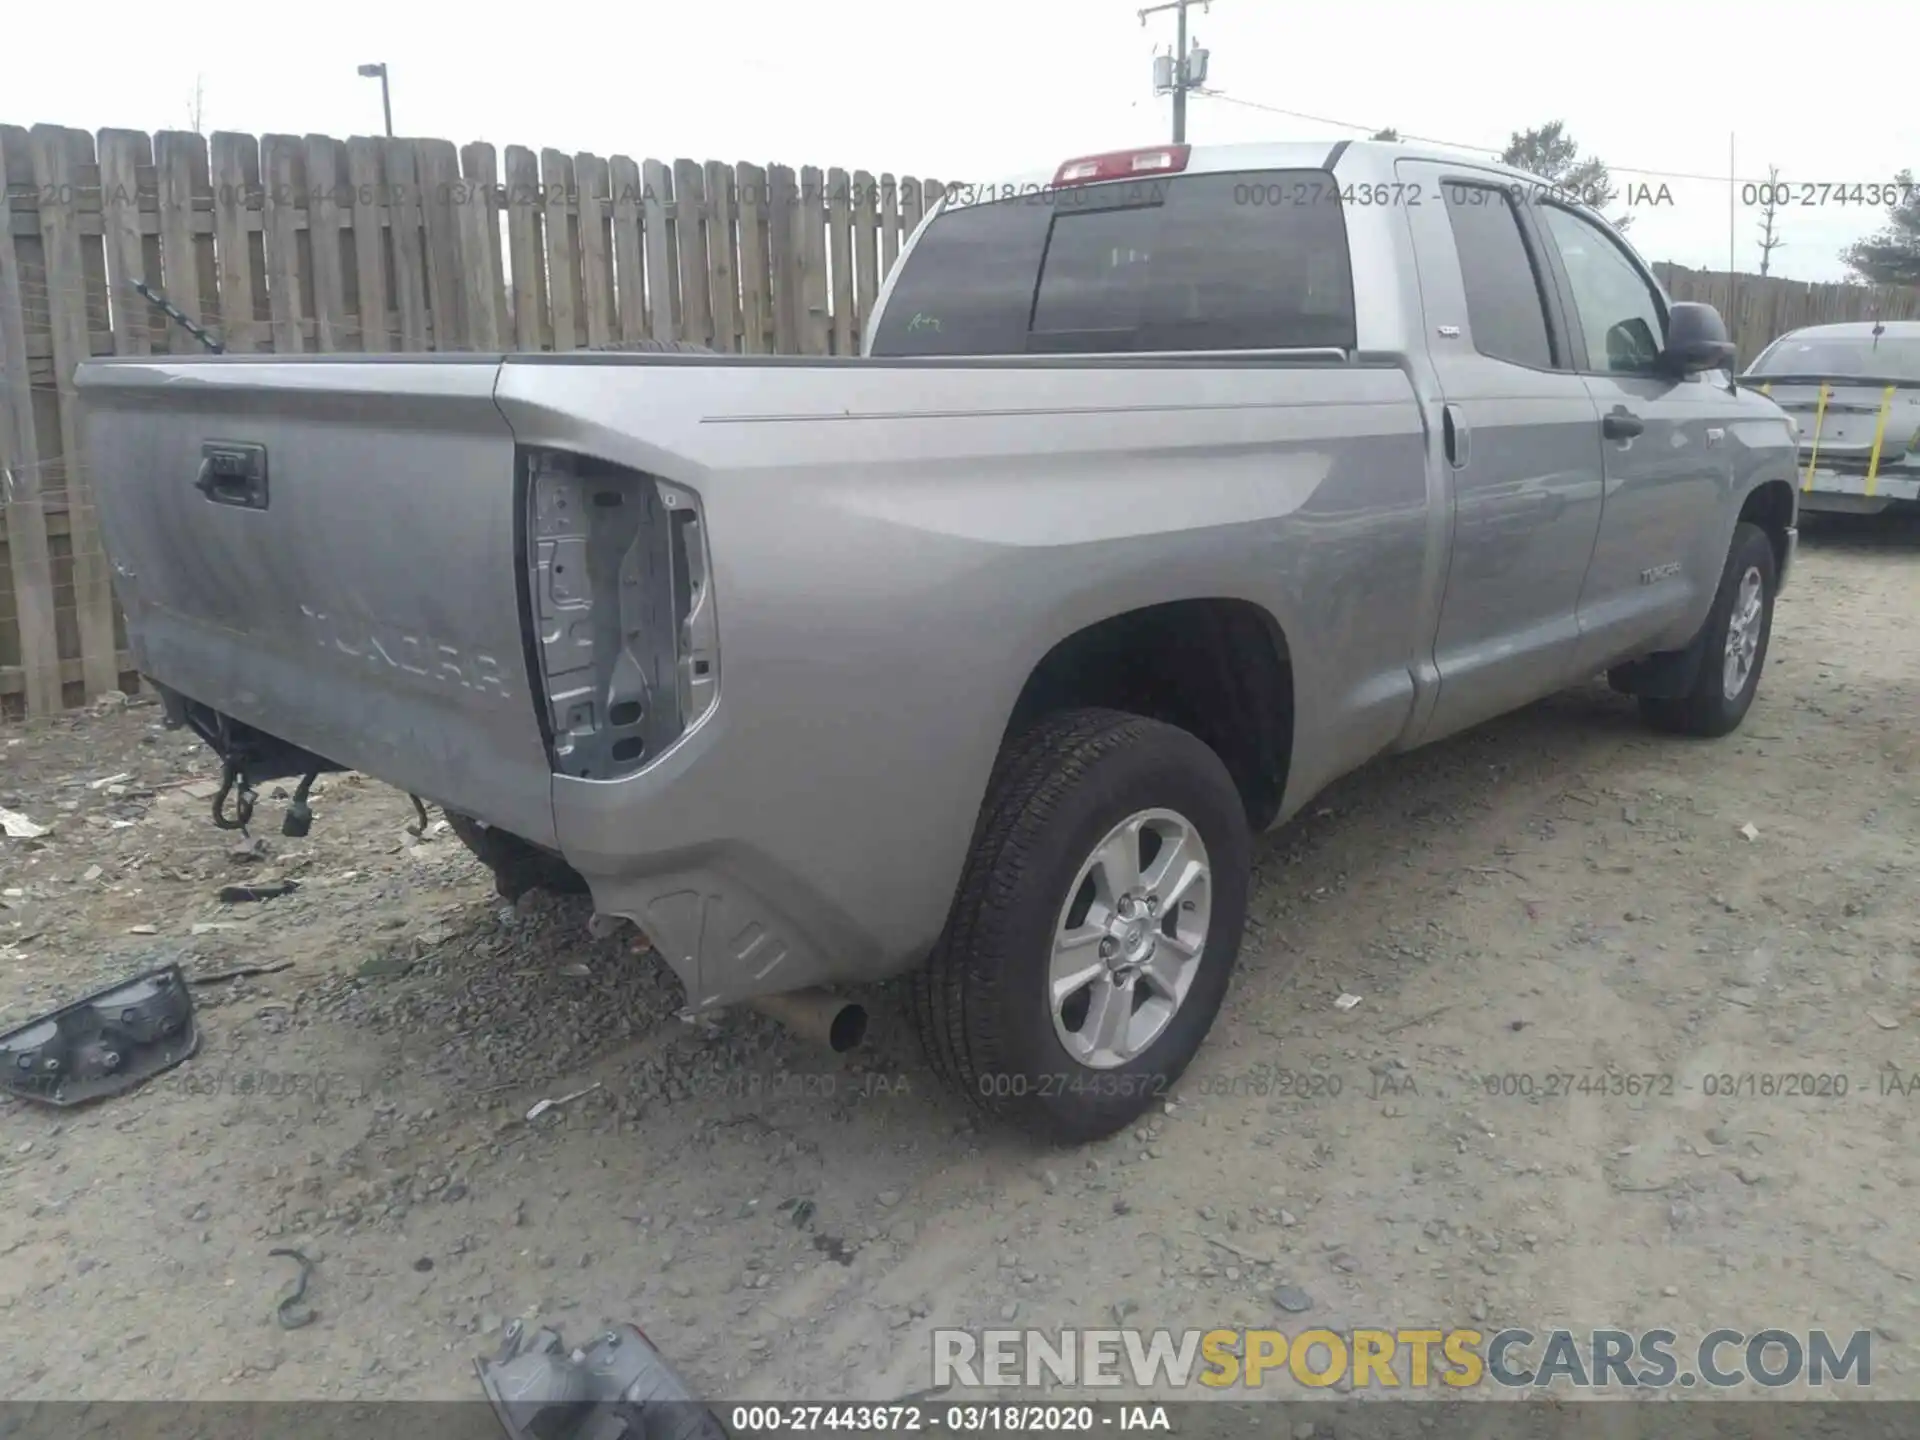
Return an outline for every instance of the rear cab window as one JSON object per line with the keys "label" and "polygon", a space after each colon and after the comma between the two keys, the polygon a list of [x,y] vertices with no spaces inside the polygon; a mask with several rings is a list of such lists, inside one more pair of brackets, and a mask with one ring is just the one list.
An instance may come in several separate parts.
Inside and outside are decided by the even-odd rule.
{"label": "rear cab window", "polygon": [[1317,349],[1352,350],[1356,343],[1352,275],[1344,216],[1333,176],[1325,171],[1263,171],[1173,175],[1040,191],[952,208],[935,217],[908,255],[870,347],[874,356],[1007,355]]}

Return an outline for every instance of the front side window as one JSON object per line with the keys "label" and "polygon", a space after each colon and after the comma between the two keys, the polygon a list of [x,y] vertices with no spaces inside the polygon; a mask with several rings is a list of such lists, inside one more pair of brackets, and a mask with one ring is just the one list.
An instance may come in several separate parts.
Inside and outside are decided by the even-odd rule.
{"label": "front side window", "polygon": [[1561,257],[1584,334],[1586,349],[1583,368],[1594,373],[1646,373],[1654,370],[1665,343],[1664,308],[1656,292],[1613,237],[1581,215],[1552,204],[1542,204],[1538,213]]}

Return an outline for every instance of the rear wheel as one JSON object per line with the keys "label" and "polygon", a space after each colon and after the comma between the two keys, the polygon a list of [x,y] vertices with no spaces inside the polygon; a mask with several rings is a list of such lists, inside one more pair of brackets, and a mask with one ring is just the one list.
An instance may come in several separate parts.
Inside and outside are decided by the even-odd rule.
{"label": "rear wheel", "polygon": [[917,984],[917,1012],[933,1068],[977,1105],[1056,1140],[1077,1144],[1114,1133],[1164,1097],[1196,1053],[1220,1008],[1241,941],[1249,880],[1250,838],[1243,802],[1219,756],[1187,731],[1142,717],[1101,709],[1051,716],[1009,745],[997,767],[945,933]]}
{"label": "rear wheel", "polygon": [[1691,692],[1675,698],[1642,698],[1639,708],[1648,723],[1661,731],[1712,738],[1729,734],[1741,724],[1755,697],[1768,649],[1777,580],[1777,564],[1773,544],[1764,530],[1748,522],[1737,524],[1721,581],[1705,625],[1702,656]]}

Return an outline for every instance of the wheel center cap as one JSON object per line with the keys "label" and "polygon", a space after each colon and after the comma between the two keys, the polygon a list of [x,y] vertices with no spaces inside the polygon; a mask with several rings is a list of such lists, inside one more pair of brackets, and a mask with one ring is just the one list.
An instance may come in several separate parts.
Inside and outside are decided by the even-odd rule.
{"label": "wheel center cap", "polygon": [[1154,934],[1144,922],[1134,922],[1121,926],[1117,936],[1119,951],[1112,959],[1111,966],[1117,972],[1137,968],[1150,959],[1155,947]]}

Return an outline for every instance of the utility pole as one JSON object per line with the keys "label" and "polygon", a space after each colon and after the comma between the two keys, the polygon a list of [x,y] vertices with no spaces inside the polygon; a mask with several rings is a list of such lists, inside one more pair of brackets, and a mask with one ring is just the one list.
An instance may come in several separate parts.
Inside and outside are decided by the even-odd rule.
{"label": "utility pole", "polygon": [[393,133],[387,65],[383,62],[379,63],[362,64],[358,68],[358,75],[367,78],[379,78],[381,85],[383,109],[386,136],[391,138]]}
{"label": "utility pole", "polygon": [[1200,87],[1206,79],[1208,51],[1198,48],[1189,49],[1187,15],[1189,5],[1198,3],[1204,11],[1210,11],[1210,0],[1167,0],[1167,2],[1142,9],[1138,12],[1143,28],[1149,15],[1173,9],[1177,16],[1177,41],[1175,55],[1156,57],[1154,71],[1156,92],[1170,91],[1172,96],[1174,144],[1184,143],[1186,138],[1186,98],[1189,91]]}

